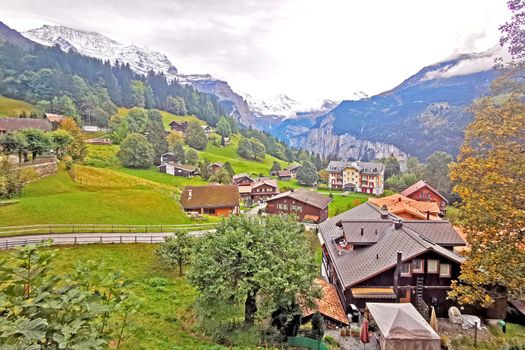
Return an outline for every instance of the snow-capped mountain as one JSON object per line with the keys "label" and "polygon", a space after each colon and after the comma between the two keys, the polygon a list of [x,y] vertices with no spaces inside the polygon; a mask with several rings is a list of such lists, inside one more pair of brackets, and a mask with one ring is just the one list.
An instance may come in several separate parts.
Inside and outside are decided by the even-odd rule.
{"label": "snow-capped mountain", "polygon": [[165,55],[146,48],[133,45],[126,45],[115,41],[99,33],[74,29],[62,26],[58,26],[44,25],[44,26],[21,33],[29,39],[46,46],[56,46],[67,53],[73,50],[83,55],[99,58],[103,60],[109,60],[113,65],[117,62],[122,63],[129,63],[131,69],[140,74],[146,74],[151,70],[164,73],[172,76],[177,74],[177,70]]}
{"label": "snow-capped mountain", "polygon": [[267,100],[254,99],[248,94],[240,95],[233,91],[227,82],[215,78],[208,74],[185,74],[179,73],[176,67],[164,54],[140,46],[122,44],[99,33],[79,30],[61,26],[45,25],[39,28],[33,29],[22,33],[25,37],[45,46],[55,46],[66,52],[77,52],[84,55],[110,61],[111,64],[120,63],[129,63],[131,69],[137,73],[145,75],[151,70],[164,73],[168,80],[176,80],[182,84],[189,84],[199,91],[216,95],[223,106],[230,114],[246,124],[260,127],[255,117],[271,117],[275,124],[284,119],[296,117],[300,112],[326,112],[333,104],[326,104],[324,100],[314,107],[302,105],[298,102],[282,94]]}

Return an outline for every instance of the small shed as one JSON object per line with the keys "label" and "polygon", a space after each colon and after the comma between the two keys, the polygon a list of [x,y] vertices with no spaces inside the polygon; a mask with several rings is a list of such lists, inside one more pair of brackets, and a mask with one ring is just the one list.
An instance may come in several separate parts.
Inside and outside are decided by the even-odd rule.
{"label": "small shed", "polygon": [[426,321],[413,305],[409,303],[366,303],[366,307],[379,328],[381,335],[380,345],[382,350],[394,350],[398,349],[411,350],[440,350],[441,346],[441,340],[439,336]]}

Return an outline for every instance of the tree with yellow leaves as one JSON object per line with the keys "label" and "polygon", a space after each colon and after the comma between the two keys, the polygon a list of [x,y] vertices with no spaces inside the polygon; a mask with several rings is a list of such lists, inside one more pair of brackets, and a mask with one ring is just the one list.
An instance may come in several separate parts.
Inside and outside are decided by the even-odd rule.
{"label": "tree with yellow leaves", "polygon": [[455,299],[461,304],[476,304],[487,308],[497,300],[504,300],[508,297],[518,298],[525,296],[525,106],[518,96],[512,96],[499,106],[492,98],[483,98],[473,105],[474,121],[465,129],[465,139],[456,162],[450,165],[451,180],[455,183],[454,190],[462,198],[461,211],[468,243],[470,248],[466,253],[467,259],[462,265],[459,281],[454,282],[449,296]]}

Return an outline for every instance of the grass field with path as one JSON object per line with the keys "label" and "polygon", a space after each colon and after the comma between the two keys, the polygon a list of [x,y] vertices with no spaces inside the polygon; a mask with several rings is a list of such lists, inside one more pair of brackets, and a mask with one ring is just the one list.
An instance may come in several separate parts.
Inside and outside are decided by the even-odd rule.
{"label": "grass field with path", "polygon": [[21,113],[25,111],[28,115],[35,109],[32,105],[26,102],[19,100],[8,98],[0,95],[0,117],[18,117]]}

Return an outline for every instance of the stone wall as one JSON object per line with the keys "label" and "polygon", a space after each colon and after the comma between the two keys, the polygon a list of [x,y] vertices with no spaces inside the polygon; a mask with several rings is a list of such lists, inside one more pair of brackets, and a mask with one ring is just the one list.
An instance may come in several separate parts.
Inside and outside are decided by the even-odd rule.
{"label": "stone wall", "polygon": [[57,173],[58,167],[58,163],[56,158],[50,158],[44,160],[40,159],[35,163],[27,163],[20,165],[23,175],[27,182],[31,182],[41,178],[53,175]]}

